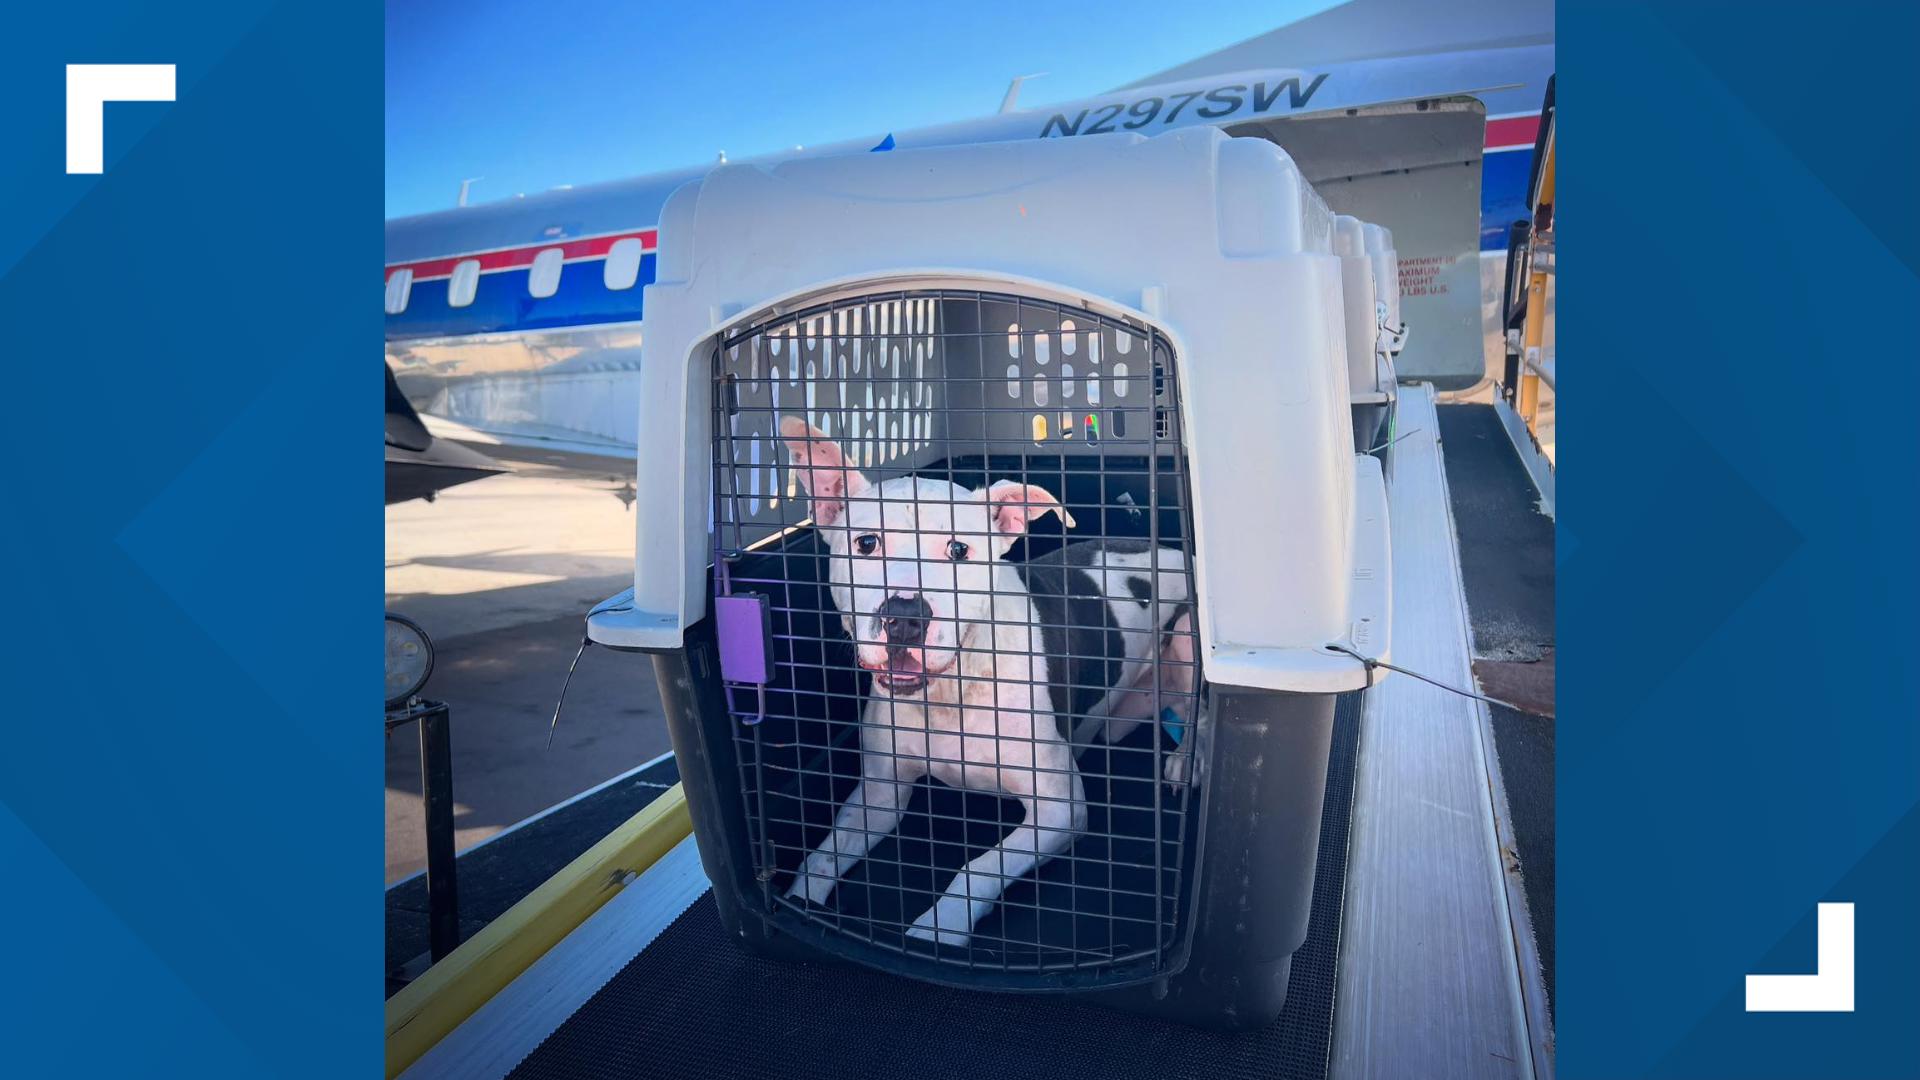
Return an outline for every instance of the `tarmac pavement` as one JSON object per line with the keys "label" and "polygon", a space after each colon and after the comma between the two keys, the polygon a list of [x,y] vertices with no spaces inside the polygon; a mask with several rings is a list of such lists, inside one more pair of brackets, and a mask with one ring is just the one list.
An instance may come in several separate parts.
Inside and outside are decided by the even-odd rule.
{"label": "tarmac pavement", "polygon": [[[590,648],[580,660],[550,751],[546,746],[552,712],[579,644],[589,606],[631,585],[634,515],[629,506],[631,471],[580,472],[516,463],[515,472],[444,490],[434,502],[415,501],[386,507],[386,607],[419,622],[436,644],[436,664],[424,694],[450,705],[457,849],[462,851],[513,824],[670,750],[651,663],[641,656]],[[388,736],[386,775],[386,874],[389,884],[423,868],[425,855],[417,733],[407,726]]]}

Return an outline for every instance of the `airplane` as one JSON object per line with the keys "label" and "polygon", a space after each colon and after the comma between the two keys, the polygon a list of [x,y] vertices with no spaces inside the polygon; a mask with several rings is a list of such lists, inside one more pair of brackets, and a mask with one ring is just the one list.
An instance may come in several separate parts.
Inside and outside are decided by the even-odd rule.
{"label": "airplane", "polygon": [[[520,457],[601,468],[617,460],[630,469],[636,444],[644,288],[655,278],[660,208],[674,191],[726,162],[716,163],[389,220],[386,224],[384,282],[386,360],[391,376],[432,434],[504,458]],[[1552,5],[1534,0],[1499,0],[1462,9],[1415,0],[1355,0],[1106,94],[1021,110],[1017,78],[996,115],[746,159],[765,166],[799,158],[1018,140],[1076,138],[1113,133],[1155,134],[1204,124],[1272,138],[1292,153],[1317,186],[1333,190],[1313,168],[1326,152],[1307,136],[1313,118],[1395,114],[1470,99],[1485,107],[1485,143],[1477,157],[1480,218],[1478,278],[1489,372],[1502,360],[1497,314],[1510,224],[1527,218],[1528,170],[1553,59]],[[1455,256],[1421,251],[1417,231],[1399,230],[1406,321],[1415,325],[1444,301],[1456,317],[1471,280],[1445,298],[1446,286],[1424,287]],[[1470,389],[1483,373],[1475,372],[1441,388]],[[1401,223],[1375,208],[1369,218],[1398,229]]]}
{"label": "airplane", "polygon": [[401,394],[389,366],[386,375],[385,453],[386,457],[385,502],[389,505],[422,497],[431,502],[442,489],[507,471],[482,454],[446,439],[437,439],[428,431],[410,402]]}

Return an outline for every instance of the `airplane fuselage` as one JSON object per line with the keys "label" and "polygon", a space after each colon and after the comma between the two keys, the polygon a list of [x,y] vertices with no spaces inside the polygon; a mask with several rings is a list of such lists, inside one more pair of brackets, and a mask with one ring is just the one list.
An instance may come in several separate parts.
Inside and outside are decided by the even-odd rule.
{"label": "airplane fuselage", "polygon": [[[659,212],[671,192],[715,168],[711,165],[398,219],[386,223],[386,357],[403,391],[429,423],[456,436],[615,457],[630,456],[634,447],[644,288],[655,279]],[[1545,83],[1554,63],[1550,44],[1346,62],[1319,67],[1224,74],[1124,90],[1079,101],[750,159],[767,167],[792,158],[965,144],[1129,134],[1148,136],[1188,126],[1241,127],[1456,97],[1477,98],[1486,108],[1486,139],[1480,166],[1482,286],[1497,289],[1509,222],[1524,218],[1528,164]],[[1426,252],[1402,249],[1402,292],[1418,301]]]}

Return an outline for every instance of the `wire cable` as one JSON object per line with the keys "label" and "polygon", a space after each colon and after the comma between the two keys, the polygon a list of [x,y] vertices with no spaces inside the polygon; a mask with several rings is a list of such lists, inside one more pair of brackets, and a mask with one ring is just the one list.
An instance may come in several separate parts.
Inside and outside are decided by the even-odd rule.
{"label": "wire cable", "polygon": [[583,638],[576,654],[569,666],[552,718],[546,748],[550,750],[557,729],[557,725],[573,676],[583,653],[592,643],[591,638],[583,634]]}
{"label": "wire cable", "polygon": [[1371,674],[1374,669],[1379,668],[1405,675],[1460,696],[1503,707],[1523,714],[1534,715],[1532,710],[1501,699],[1462,689],[1420,673],[1378,659],[1365,656],[1358,652],[1339,644],[1328,644],[1327,649],[1347,655],[1361,662],[1369,673],[1369,685],[1371,685]]}

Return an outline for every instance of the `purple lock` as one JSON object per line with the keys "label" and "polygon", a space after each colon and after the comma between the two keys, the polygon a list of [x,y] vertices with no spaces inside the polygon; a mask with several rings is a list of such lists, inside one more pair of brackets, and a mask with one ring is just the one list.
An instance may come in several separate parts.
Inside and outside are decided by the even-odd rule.
{"label": "purple lock", "polygon": [[766,685],[772,681],[771,614],[769,598],[756,592],[715,597],[715,613],[721,674],[728,682]]}

